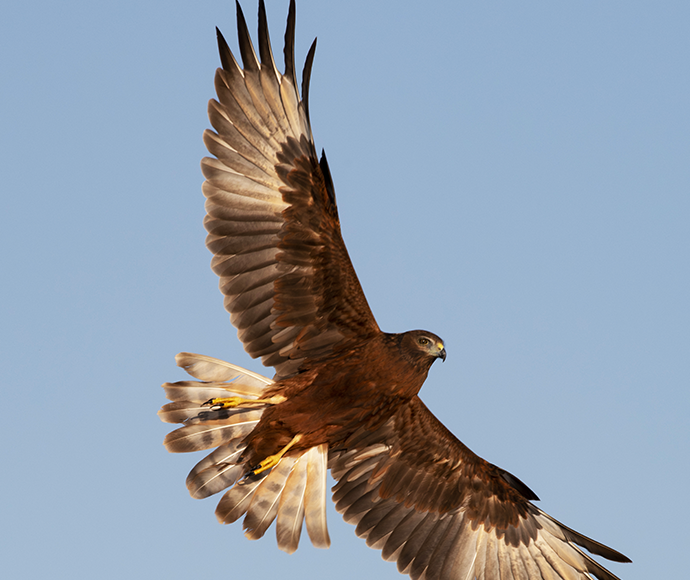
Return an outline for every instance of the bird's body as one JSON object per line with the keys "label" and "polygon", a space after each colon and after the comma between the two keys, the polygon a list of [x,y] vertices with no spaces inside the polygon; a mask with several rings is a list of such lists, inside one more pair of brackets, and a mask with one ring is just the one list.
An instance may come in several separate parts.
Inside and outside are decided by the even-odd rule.
{"label": "bird's body", "polygon": [[[440,339],[428,332],[414,331],[409,333],[391,334],[379,333],[366,342],[330,356],[302,372],[273,384],[264,395],[268,397],[276,395],[285,397],[284,401],[266,408],[259,423],[247,440],[247,460],[254,466],[267,456],[275,454],[299,434],[303,438],[290,449],[291,455],[326,442],[331,450],[342,446],[353,433],[362,427],[374,431],[391,418],[401,406],[407,404],[419,392],[435,357],[423,355],[414,345],[415,336],[423,336],[440,343]],[[388,366],[375,364],[387,360]]]}
{"label": "bird's body", "polygon": [[326,523],[326,475],[328,468],[336,480],[332,498],[345,520],[356,525],[356,533],[415,580],[546,580],[616,580],[615,576],[580,549],[623,563],[627,557],[561,524],[532,503],[539,498],[515,476],[475,455],[433,416],[418,394],[434,361],[447,355],[442,340],[431,332],[418,330],[391,335],[380,330],[368,305],[341,236],[334,186],[326,158],[316,154],[309,117],[308,90],[315,43],[308,52],[299,93],[294,58],[295,6],[291,0],[285,39],[285,71],[280,74],[273,59],[264,5],[259,1],[258,57],[238,3],[238,38],[243,67],[239,66],[222,35],[217,33],[222,65],[215,78],[218,99],[209,102],[209,116],[215,131],[206,131],[203,139],[212,156],[201,161],[205,181],[207,243],[230,317],[247,352],[275,370],[273,380],[211,357],[181,352],[176,362],[197,380],[164,384],[170,402],[158,413],[163,421],[184,425],[166,436],[165,445],[172,453],[214,449],[191,470],[186,483],[192,497],[202,498],[224,491],[215,513],[223,524],[243,518],[246,536],[260,539],[275,520],[279,548],[291,553],[298,547],[303,521],[314,546],[326,547],[330,544]]}

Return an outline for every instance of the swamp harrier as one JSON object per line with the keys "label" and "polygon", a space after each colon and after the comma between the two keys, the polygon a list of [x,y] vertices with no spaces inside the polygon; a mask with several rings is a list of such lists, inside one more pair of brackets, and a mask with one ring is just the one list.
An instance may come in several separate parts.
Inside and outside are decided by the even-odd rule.
{"label": "swamp harrier", "polygon": [[433,333],[419,330],[392,335],[379,330],[356,276],[341,235],[333,183],[325,156],[317,157],[309,121],[308,90],[316,42],[310,47],[302,75],[300,96],[294,58],[295,2],[290,3],[284,47],[285,73],[279,73],[272,53],[263,1],[259,3],[258,58],[238,3],[237,13],[241,69],[219,31],[218,41],[222,66],[214,76],[218,100],[210,100],[209,115],[214,131],[206,130],[203,140],[212,156],[201,161],[205,182],[207,243],[230,317],[247,352],[276,370],[272,380],[214,358],[188,353],[178,354],[176,361],[196,380],[164,384],[170,402],[158,413],[163,421],[184,424],[164,439],[169,452],[186,452],[216,448],[193,468],[186,481],[192,497],[203,498],[227,489],[215,511],[220,522],[231,523],[244,516],[244,531],[250,539],[260,538],[275,520],[279,548],[290,553],[297,549],[303,522],[314,545],[326,548],[330,542],[326,525],[326,474],[329,467],[336,482],[332,498],[345,520],[356,525],[356,533],[413,578],[457,580],[616,579],[580,548],[618,562],[629,561],[625,556],[559,523],[531,503],[538,497],[516,477],[475,455],[434,417],[417,395],[433,362],[446,355],[442,340]]}

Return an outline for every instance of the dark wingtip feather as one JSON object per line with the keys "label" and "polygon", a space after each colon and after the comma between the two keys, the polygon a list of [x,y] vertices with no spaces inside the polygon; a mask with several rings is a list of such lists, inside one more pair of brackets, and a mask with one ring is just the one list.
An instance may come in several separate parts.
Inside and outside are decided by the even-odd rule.
{"label": "dark wingtip feather", "polygon": [[497,468],[502,478],[512,487],[516,490],[528,500],[533,501],[540,501],[540,498],[525,484],[518,478],[512,474],[500,468]]}
{"label": "dark wingtip feather", "polygon": [[218,48],[221,61],[221,65],[223,69],[228,71],[232,70],[232,65],[234,58],[228,44],[220,30],[216,26],[216,32]]}
{"label": "dark wingtip feather", "polygon": [[275,69],[274,60],[272,54],[266,11],[264,1],[260,0],[259,5],[259,50],[260,58],[262,63],[271,66]]}
{"label": "dark wingtip feather", "polygon": [[304,103],[306,119],[310,124],[309,109],[309,89],[311,73],[317,43],[317,39],[315,38],[310,48],[305,61],[302,78],[302,100]]}
{"label": "dark wingtip feather", "polygon": [[336,200],[334,186],[331,174],[324,150],[322,150],[321,158],[319,164],[325,180],[325,184],[327,193],[332,204],[334,209],[336,206]]}
{"label": "dark wingtip feather", "polygon": [[559,522],[557,522],[564,532],[568,540],[573,542],[583,547],[593,554],[598,555],[615,562],[628,563],[633,561],[623,554],[570,528]]}
{"label": "dark wingtip feather", "polygon": [[243,63],[243,68],[247,71],[258,71],[258,65],[245,18],[239,2],[236,0],[238,38],[241,56]]}
{"label": "dark wingtip feather", "polygon": [[284,40],[284,49],[285,75],[293,84],[296,88],[297,82],[295,68],[294,49],[296,13],[295,5],[295,1],[291,0],[290,4]]}
{"label": "dark wingtip feather", "polygon": [[609,560],[622,563],[630,563],[633,561],[623,554],[607,546],[580,534],[577,534],[578,538],[573,538],[573,541],[579,545],[585,548],[592,553],[603,557]]}

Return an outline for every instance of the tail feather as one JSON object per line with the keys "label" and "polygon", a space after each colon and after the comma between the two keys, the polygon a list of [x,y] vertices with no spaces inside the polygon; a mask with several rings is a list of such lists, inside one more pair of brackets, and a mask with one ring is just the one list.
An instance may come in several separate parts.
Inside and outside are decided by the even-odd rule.
{"label": "tail feather", "polygon": [[198,354],[184,352],[176,355],[176,364],[185,369],[186,372],[197,379],[208,382],[229,382],[241,377],[241,382],[247,386],[256,388],[259,393],[268,385],[272,383],[273,381],[263,376],[238,366],[216,358]]}
{"label": "tail feather", "polygon": [[186,401],[180,401],[178,402],[168,403],[161,408],[158,413],[159,418],[164,422],[169,423],[184,423],[192,420],[200,416],[208,408],[204,409],[200,407],[198,403]]}
{"label": "tail feather", "polygon": [[241,440],[237,439],[219,447],[198,462],[190,472],[187,479],[187,483],[202,472],[215,465],[227,463],[235,463],[235,460],[245,448]]}
{"label": "tail feather", "polygon": [[260,419],[261,411],[248,411],[241,413],[236,413],[225,419],[219,420],[202,421],[198,423],[184,426],[168,434],[164,440],[164,444],[169,451],[174,453],[195,451],[207,449],[228,443],[234,439],[243,438],[251,432]]}
{"label": "tail feather", "polygon": [[217,398],[237,396],[249,399],[254,399],[258,398],[262,391],[244,383],[239,378],[232,382],[212,382],[182,381],[174,383],[167,383],[163,385],[167,398],[173,401],[193,402],[200,405],[212,398]]}
{"label": "tail feather", "polygon": [[[187,401],[178,401],[164,405],[158,413],[160,419],[165,422],[172,423],[178,423],[195,424],[212,420],[223,420],[233,415],[240,413],[247,412],[251,408],[221,409],[215,410],[207,406],[202,406],[197,402]],[[234,396],[234,391],[229,395]]]}
{"label": "tail feather", "polygon": [[275,520],[278,548],[290,554],[298,548],[303,521],[313,545],[327,548],[330,544],[326,519],[326,481],[328,446],[324,444],[296,454],[287,454],[269,471],[258,476],[244,477],[252,469],[241,456],[246,446],[245,439],[257,425],[263,412],[262,407],[214,410],[202,404],[211,398],[235,396],[259,399],[271,380],[226,362],[198,354],[182,353],[176,357],[178,365],[200,381],[182,381],[163,385],[170,401],[158,412],[162,421],[184,425],[166,436],[164,443],[169,452],[188,452],[217,447],[198,462],[188,475],[186,485],[192,497],[201,499],[227,489],[216,508],[216,515],[221,523],[232,523],[245,516],[243,525],[248,539],[257,539],[263,536]]}
{"label": "tail feather", "polygon": [[307,482],[307,461],[299,460],[295,465],[289,475],[280,498],[280,503],[276,523],[276,535],[279,548],[289,554],[297,550],[299,543],[305,512],[305,490]]}
{"label": "tail feather", "polygon": [[245,514],[251,502],[254,492],[263,479],[249,480],[246,479],[241,481],[223,495],[216,509],[216,517],[220,523],[228,524],[233,523]]}
{"label": "tail feather", "polygon": [[[198,463],[188,476],[186,482],[189,493],[194,499],[203,499],[234,485],[246,470],[245,466],[236,462],[244,449],[244,445],[238,448],[236,440],[228,444],[222,446]],[[209,462],[210,457],[215,458]]]}
{"label": "tail feather", "polygon": [[280,498],[284,490],[290,472],[298,459],[297,457],[284,457],[280,461],[262,481],[255,491],[243,523],[243,527],[247,538],[254,540],[262,537],[277,515],[279,507]]}
{"label": "tail feather", "polygon": [[328,454],[328,444],[324,444],[311,448],[307,453],[307,481],[305,497],[305,515],[307,531],[314,546],[320,548],[328,548],[330,544],[330,539],[327,528],[326,513],[327,492],[326,485],[326,477]]}
{"label": "tail feather", "polygon": [[330,545],[326,519],[326,464],[327,444],[309,449],[299,455],[286,455],[264,478],[252,483],[240,482],[223,496],[215,515],[224,523],[234,522],[247,512],[244,522],[245,535],[252,540],[262,537],[272,522],[277,519],[276,534],[279,548],[288,553],[294,552],[298,547],[303,520],[305,521],[310,539],[315,547],[325,548]]}

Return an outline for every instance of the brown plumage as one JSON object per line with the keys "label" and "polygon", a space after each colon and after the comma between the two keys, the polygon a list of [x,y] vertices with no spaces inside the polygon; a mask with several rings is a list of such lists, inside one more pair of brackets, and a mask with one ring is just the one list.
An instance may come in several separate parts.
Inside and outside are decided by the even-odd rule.
{"label": "brown plumage", "polygon": [[308,52],[299,95],[294,58],[295,6],[291,0],[285,39],[285,73],[279,73],[273,58],[263,2],[259,3],[258,59],[238,3],[237,12],[241,69],[219,31],[218,40],[222,65],[215,77],[218,100],[209,103],[209,116],[215,131],[205,131],[204,141],[213,158],[204,158],[207,241],[228,312],[248,353],[276,369],[273,381],[211,357],[182,353],[176,361],[198,380],[163,385],[172,402],[161,409],[161,419],[185,425],[167,436],[165,444],[173,453],[216,448],[191,471],[186,483],[193,497],[206,497],[227,489],[215,512],[221,522],[231,523],[243,516],[246,536],[259,539],[275,520],[279,548],[292,553],[298,546],[303,520],[314,545],[329,546],[325,515],[327,467],[338,482],[332,493],[337,508],[360,536],[413,578],[511,580],[550,578],[615,580],[614,576],[580,549],[623,563],[627,557],[564,526],[534,506],[535,494],[514,476],[476,456],[447,430],[417,397],[433,361],[446,355],[441,339],[427,330],[388,335],[379,329],[357,279],[340,232],[334,188],[325,155],[317,158],[308,113],[308,86],[316,43]]}

